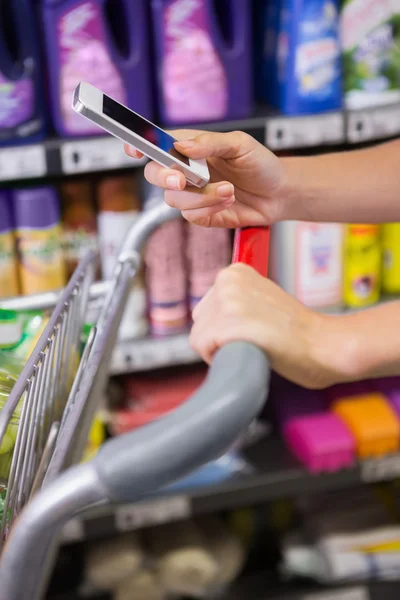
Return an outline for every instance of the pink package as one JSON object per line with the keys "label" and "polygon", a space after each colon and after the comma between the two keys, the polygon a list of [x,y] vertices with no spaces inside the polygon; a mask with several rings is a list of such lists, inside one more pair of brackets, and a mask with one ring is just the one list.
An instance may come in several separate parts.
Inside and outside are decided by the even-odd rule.
{"label": "pink package", "polygon": [[355,441],[346,426],[336,415],[326,412],[290,420],[283,429],[283,437],[288,447],[295,456],[310,472],[315,473],[327,471],[333,472],[353,465],[355,461]]}

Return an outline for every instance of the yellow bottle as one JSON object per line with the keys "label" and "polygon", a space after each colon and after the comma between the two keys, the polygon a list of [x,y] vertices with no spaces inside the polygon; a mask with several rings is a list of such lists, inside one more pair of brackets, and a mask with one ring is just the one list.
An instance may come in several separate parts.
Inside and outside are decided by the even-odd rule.
{"label": "yellow bottle", "polygon": [[377,225],[353,224],[347,226],[346,231],[344,258],[344,296],[345,304],[352,308],[360,308],[374,304],[379,301],[380,296],[381,276],[381,257],[382,255],[380,237],[380,227]]}
{"label": "yellow bottle", "polygon": [[383,258],[382,281],[382,288],[384,293],[391,294],[396,294],[400,293],[400,223],[395,223],[391,224],[386,224],[382,226],[382,244]]}
{"label": "yellow bottle", "polygon": [[14,233],[13,235],[12,226],[11,208],[9,198],[4,191],[0,195],[0,298],[11,297],[19,294],[19,290],[17,270],[17,264]]}
{"label": "yellow bottle", "polygon": [[60,224],[60,210],[59,201],[55,190],[50,187],[14,191],[13,199],[16,227],[16,234],[18,247],[19,265],[21,288],[23,294],[33,294],[55,290],[63,287],[66,282],[66,272],[62,246],[62,234]]}

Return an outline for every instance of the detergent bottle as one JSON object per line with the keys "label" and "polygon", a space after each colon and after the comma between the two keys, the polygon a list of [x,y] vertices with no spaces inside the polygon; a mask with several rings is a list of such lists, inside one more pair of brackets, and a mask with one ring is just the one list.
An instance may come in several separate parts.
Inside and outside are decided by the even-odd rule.
{"label": "detergent bottle", "polygon": [[0,6],[0,145],[14,145],[37,141],[43,138],[46,132],[45,123],[45,106],[43,96],[44,83],[42,77],[38,47],[38,34],[32,6],[32,0],[20,0],[16,2],[2,2]]}
{"label": "detergent bottle", "polygon": [[258,69],[256,82],[257,94],[282,112],[291,115],[310,114],[339,109],[342,105],[342,76],[339,25],[339,0],[260,0],[256,5],[256,20],[258,27],[256,31],[256,62]]}
{"label": "detergent bottle", "polygon": [[163,122],[167,124],[198,122],[243,118],[248,117],[252,109],[251,22],[251,3],[246,0],[152,0],[151,4],[157,60],[159,105]]}
{"label": "detergent bottle", "polygon": [[79,82],[85,81],[101,89],[104,93],[150,119],[151,112],[149,58],[146,16],[146,0],[44,0],[43,17],[48,59],[51,102],[55,130],[61,136],[73,136],[97,134],[102,131],[87,119],[83,119],[71,110],[72,93]]}
{"label": "detergent bottle", "polygon": [[362,308],[377,303],[380,297],[381,277],[381,269],[382,249],[380,235],[380,228],[378,225],[366,224],[351,224],[346,227],[344,262],[344,294],[345,304],[352,308]]}
{"label": "detergent bottle", "polygon": [[400,294],[400,223],[391,223],[382,225],[382,245],[383,259],[382,282],[382,288],[384,293],[391,294]]}

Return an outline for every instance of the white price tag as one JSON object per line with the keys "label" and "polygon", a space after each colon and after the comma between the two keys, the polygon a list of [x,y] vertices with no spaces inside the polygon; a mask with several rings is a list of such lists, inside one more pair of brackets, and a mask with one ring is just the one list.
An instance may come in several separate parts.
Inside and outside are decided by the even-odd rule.
{"label": "white price tag", "polygon": [[400,477],[400,454],[393,454],[395,455],[390,455],[377,459],[366,460],[361,463],[361,479],[365,482],[373,482],[389,480]]}
{"label": "white price tag", "polygon": [[144,370],[150,370],[171,365],[190,364],[200,360],[199,356],[190,347],[187,333],[162,339],[156,339],[135,340],[128,342],[120,342],[115,349],[111,366],[111,370],[112,374],[121,374],[126,372],[130,372]]}
{"label": "white price tag", "polygon": [[62,170],[64,174],[73,174],[104,170],[138,166],[138,164],[144,164],[145,161],[135,161],[125,154],[123,142],[113,137],[87,140],[65,142],[61,147],[61,152]]}
{"label": "white price tag", "polygon": [[353,588],[348,588],[340,590],[331,591],[327,591],[319,593],[301,596],[301,600],[369,600],[370,596],[367,588],[361,587],[357,587]]}
{"label": "white price tag", "polygon": [[84,539],[84,529],[82,521],[76,518],[71,520],[64,526],[62,534],[62,539],[64,543],[68,543],[73,542],[80,541]]}
{"label": "white price tag", "polygon": [[120,532],[129,531],[148,526],[151,526],[189,518],[191,513],[189,499],[183,496],[176,496],[174,497],[168,497],[152,501],[123,506],[116,509],[115,520],[116,529]]}
{"label": "white price tag", "polygon": [[394,136],[400,133],[400,105],[391,105],[356,111],[351,111],[348,113],[347,132],[347,138],[350,143],[358,143],[378,139],[382,139]]}
{"label": "white price tag", "polygon": [[266,130],[266,146],[273,150],[280,150],[305,147],[315,147],[326,144],[331,144],[342,143],[344,140],[344,118],[341,112],[301,117],[289,117],[273,118],[267,121]]}
{"label": "white price tag", "polygon": [[31,146],[26,146],[4,149],[0,151],[0,180],[3,181],[25,179],[29,178],[44,177],[47,172],[46,156],[45,147],[41,145],[33,145]]}

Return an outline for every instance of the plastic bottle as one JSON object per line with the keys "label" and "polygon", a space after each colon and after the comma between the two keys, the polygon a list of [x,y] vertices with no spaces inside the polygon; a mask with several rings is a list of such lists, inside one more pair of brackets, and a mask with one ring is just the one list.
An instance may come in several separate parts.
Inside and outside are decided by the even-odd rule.
{"label": "plastic bottle", "polygon": [[93,195],[93,188],[90,181],[81,181],[83,180],[61,184],[60,190],[63,206],[63,227],[64,251],[67,273],[67,277],[70,278],[79,262],[89,250],[98,251],[97,228],[97,221]]}
{"label": "plastic bottle", "polygon": [[256,5],[256,21],[258,28],[256,39],[256,61],[258,68],[256,83],[258,95],[284,113],[291,115],[316,113],[342,108],[342,77],[339,26],[339,0],[261,0]]}
{"label": "plastic bottle", "polygon": [[229,231],[221,228],[205,228],[188,224],[186,245],[189,271],[189,295],[191,311],[213,285],[218,272],[229,264],[232,251],[231,246]]}
{"label": "plastic bottle", "polygon": [[245,118],[251,113],[253,101],[252,91],[251,40],[251,3],[245,0],[179,0],[152,0],[151,4],[157,57],[159,106],[163,122],[170,124],[241,118]]}
{"label": "plastic bottle", "polygon": [[345,243],[344,278],[344,298],[347,306],[357,308],[368,306],[378,302],[380,295],[381,273],[381,259],[382,255],[380,239],[380,227],[377,225],[353,224],[347,226],[346,231]]}
{"label": "plastic bottle", "polygon": [[25,143],[37,141],[43,138],[46,132],[45,121],[45,107],[43,95],[44,84],[42,76],[39,54],[39,44],[38,33],[32,7],[32,0],[20,0],[2,3],[0,13],[0,144],[4,145]]}
{"label": "plastic bottle", "polygon": [[[185,330],[189,322],[189,314],[187,302],[187,287],[184,252],[184,223],[180,220],[175,220],[163,225],[153,233],[148,242],[145,250],[146,284],[148,295],[148,310],[152,334],[161,336],[178,333]],[[155,203],[163,202],[163,190],[146,184],[145,191],[146,195],[144,207],[148,211]]]}
{"label": "plastic bottle", "polygon": [[400,101],[399,75],[400,67],[400,51],[399,47],[400,31],[400,4],[394,0],[342,0],[341,25],[341,31],[344,73],[344,86],[346,107],[350,109],[358,109],[370,106],[394,103]]}
{"label": "plastic bottle", "polygon": [[71,110],[71,101],[74,88],[81,81],[87,81],[118,101],[145,116],[151,118],[152,114],[150,88],[149,55],[146,14],[146,0],[43,0],[43,16],[48,59],[52,111],[55,129],[60,136],[75,136],[101,133],[100,129],[89,121],[81,118]]}
{"label": "plastic bottle", "polygon": [[53,187],[41,187],[13,191],[13,204],[16,232],[21,290],[23,294],[31,294],[50,291],[61,288],[66,284],[66,273],[62,245],[62,231],[60,223],[60,205],[58,195]]}
{"label": "plastic bottle", "polygon": [[[99,243],[103,278],[107,280],[112,279],[117,262],[119,251],[129,230],[139,216],[140,210],[140,201],[137,182],[133,175],[110,177],[101,181],[98,187],[98,202],[99,208],[98,221]],[[143,277],[139,274],[135,279],[135,283],[128,299],[126,308],[119,332],[119,339],[130,339],[143,336],[147,332],[148,326],[146,315],[146,293],[144,287]]]}
{"label": "plastic bottle", "polygon": [[10,199],[6,192],[0,192],[0,298],[11,297],[19,294],[19,286],[17,272],[17,261],[16,254],[15,239],[12,227],[12,219]]}
{"label": "plastic bottle", "polygon": [[281,287],[311,308],[325,310],[339,308],[343,303],[343,227],[338,224],[299,223],[299,222],[281,222],[274,226],[272,238],[274,264],[272,269],[273,277]]}
{"label": "plastic bottle", "polygon": [[382,282],[382,289],[384,293],[391,294],[396,294],[400,293],[400,223],[395,223],[391,224],[384,224],[382,227],[382,243],[383,259]]}

